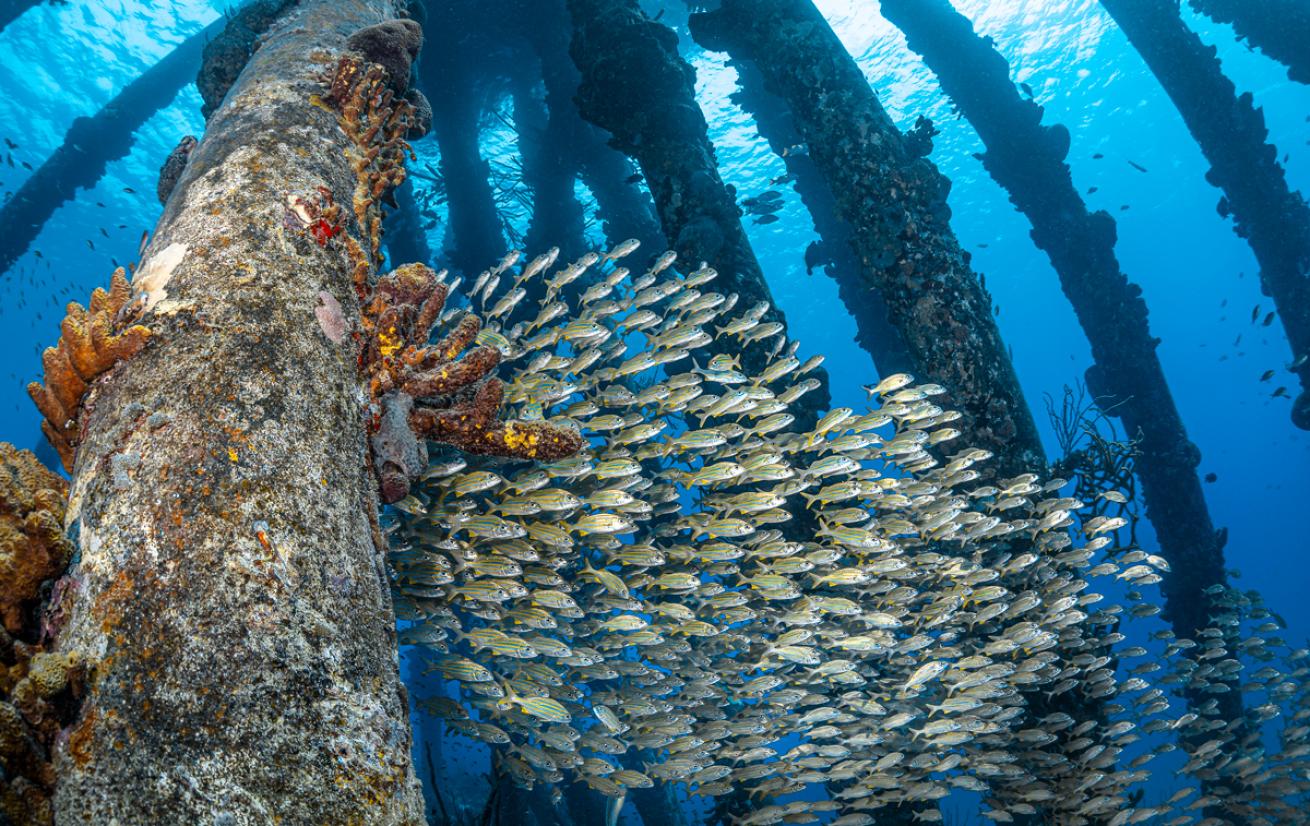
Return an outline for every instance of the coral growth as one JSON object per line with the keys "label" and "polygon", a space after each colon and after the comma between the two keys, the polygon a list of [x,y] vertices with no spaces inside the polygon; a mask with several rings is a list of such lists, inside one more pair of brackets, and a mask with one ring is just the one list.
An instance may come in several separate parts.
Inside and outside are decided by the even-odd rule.
{"label": "coral growth", "polygon": [[123,360],[129,359],[143,347],[151,334],[147,328],[132,323],[139,312],[123,269],[119,268],[113,274],[109,292],[98,287],[92,294],[88,310],[73,302],[68,304],[66,316],[61,325],[62,335],[56,347],[47,348],[43,354],[44,384],[33,382],[28,385],[28,392],[44,417],[41,429],[59,454],[66,471],[72,472],[76,445],[79,439],[79,413],[83,398],[94,380]]}
{"label": "coral growth", "polygon": [[403,95],[408,89],[413,62],[417,57],[423,42],[422,28],[416,21],[408,19],[397,19],[383,22],[357,31],[347,39],[347,48],[362,55],[369,62],[380,65],[386,72],[388,84],[397,95]]}
{"label": "coral growth", "polygon": [[[380,250],[382,216],[377,204],[385,198],[389,199],[391,190],[405,180],[404,160],[410,148],[405,139],[412,120],[413,106],[385,85],[386,70],[380,64],[363,62],[349,54],[341,57],[331,78],[325,102],[336,108],[341,126],[354,145],[349,154],[357,182],[352,205],[361,233],[368,236],[371,259],[376,259]],[[357,286],[366,280],[371,267],[371,260],[355,242],[347,241],[347,247],[356,268],[355,279]]]}
{"label": "coral growth", "polygon": [[222,33],[205,46],[201,68],[196,79],[197,87],[203,99],[202,114],[207,120],[217,109],[257,48],[260,36],[297,0],[255,0],[247,4],[228,21]]}
{"label": "coral growth", "polygon": [[59,576],[71,557],[72,547],[62,531],[67,483],[46,468],[31,453],[0,442],[0,620],[4,620],[0,635],[0,822],[43,824],[52,822],[50,798],[55,778],[50,756],[57,737],[76,715],[81,671],[75,658],[43,652],[45,629],[37,614],[47,582]]}
{"label": "coral growth", "polygon": [[199,143],[193,135],[186,135],[179,142],[166,159],[160,170],[157,186],[157,196],[160,203],[165,204],[181,177],[184,171],[191,152]]}
{"label": "coral growth", "polygon": [[468,313],[439,343],[428,345],[429,335],[442,313],[449,290],[427,266],[409,263],[381,277],[363,304],[364,337],[360,360],[375,408],[371,425],[374,462],[385,502],[397,501],[407,494],[412,482],[428,463],[422,439],[449,444],[467,453],[552,461],[572,455],[583,447],[583,439],[576,431],[542,422],[502,421],[497,416],[504,393],[500,380],[490,375],[500,363],[501,351],[487,345],[470,348],[482,327],[479,317]]}
{"label": "coral growth", "polygon": [[0,620],[9,634],[18,635],[34,626],[32,608],[39,596],[41,585],[61,572],[70,558],[72,549],[62,530],[67,485],[64,480],[44,467],[34,455],[7,443],[0,442]]}
{"label": "coral growth", "polygon": [[51,757],[57,739],[77,717],[86,672],[78,655],[39,652],[5,667],[13,687],[0,702],[0,780],[0,821],[21,824],[53,824],[51,797],[56,779]]}

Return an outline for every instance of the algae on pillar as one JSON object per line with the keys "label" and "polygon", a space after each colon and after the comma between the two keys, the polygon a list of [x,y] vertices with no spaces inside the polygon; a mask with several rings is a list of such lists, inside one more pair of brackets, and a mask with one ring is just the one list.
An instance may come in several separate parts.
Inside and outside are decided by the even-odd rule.
{"label": "algae on pillar", "polygon": [[355,280],[376,266],[374,190],[396,183],[397,169],[379,170],[367,156],[375,145],[394,161],[395,111],[367,104],[388,144],[343,128],[361,110],[340,70],[369,55],[342,60],[349,35],[396,16],[392,0],[304,0],[271,27],[216,113],[171,198],[135,278],[133,311],[150,334],[143,347],[102,376],[82,397],[67,524],[78,548],[56,653],[78,656],[86,672],[81,710],[55,755],[57,823],[292,822],[420,824],[424,809],[411,763],[407,699],[397,673],[394,622],[377,518],[378,488],[371,472],[357,346],[347,331],[361,322]]}
{"label": "algae on pillar", "polygon": [[1293,353],[1291,359],[1303,388],[1292,404],[1291,418],[1296,427],[1310,431],[1310,208],[1301,194],[1290,188],[1274,147],[1269,141],[1264,118],[1249,92],[1239,95],[1232,81],[1223,72],[1214,47],[1206,45],[1181,19],[1178,0],[1102,0],[1102,5],[1115,20],[1173,102],[1210,165],[1205,179],[1223,192],[1218,208],[1221,215],[1233,218],[1235,232],[1248,241],[1260,266],[1262,291],[1273,299]]}
{"label": "algae on pillar", "polygon": [[1115,257],[1116,221],[1104,211],[1090,212],[1074,184],[1066,158],[1071,140],[1063,125],[1042,126],[1043,107],[1018,93],[1005,58],[946,0],[881,0],[882,15],[905,33],[909,48],[922,56],[950,98],[977,131],[986,148],[981,162],[1031,224],[1033,242],[1049,257],[1090,344],[1095,363],[1087,373],[1088,386],[1106,412],[1122,419],[1128,437],[1136,440],[1136,470],[1142,481],[1146,510],[1171,569],[1164,579],[1165,614],[1180,637],[1191,638],[1209,623],[1207,587],[1225,582],[1222,552],[1226,531],[1215,531],[1196,469],[1201,454],[1187,436],[1156,351],[1159,341],[1151,335],[1141,288],[1127,279]]}
{"label": "algae on pillar", "polygon": [[949,405],[962,413],[964,441],[995,453],[992,465],[1004,475],[1042,468],[1043,452],[1037,431],[982,287],[949,224],[950,212],[946,199],[950,183],[925,156],[929,147],[923,133],[902,134],[891,121],[856,64],[810,0],[724,0],[717,11],[693,14],[689,21],[698,41],[752,61],[763,74],[767,89],[786,101],[811,155],[835,195],[841,216],[850,224],[863,278],[886,302],[891,323],[900,330],[920,380],[939,382],[949,390]]}
{"label": "algae on pillar", "polygon": [[[720,177],[705,118],[695,98],[695,71],[679,56],[675,32],[644,15],[634,0],[567,0],[574,27],[570,53],[582,75],[577,100],[582,117],[612,133],[611,145],[636,159],[650,188],[666,238],[688,268],[704,260],[718,271],[717,289],[736,293],[743,308],[772,300],[768,286],[744,231],[734,193]],[[754,370],[766,362],[766,348],[758,343],[745,349],[743,361]],[[827,375],[819,372],[823,386],[806,400],[820,410],[828,407]],[[765,321],[785,323],[782,311],[775,307],[766,311]]]}

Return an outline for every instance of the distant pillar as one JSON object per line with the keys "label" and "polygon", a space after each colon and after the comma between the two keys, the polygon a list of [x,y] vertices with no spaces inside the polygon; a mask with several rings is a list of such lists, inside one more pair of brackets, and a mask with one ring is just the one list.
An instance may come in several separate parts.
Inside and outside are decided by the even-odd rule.
{"label": "distant pillar", "polygon": [[920,133],[902,134],[887,115],[860,70],[810,0],[724,0],[718,11],[693,14],[690,23],[698,40],[749,58],[762,72],[769,90],[787,102],[811,157],[826,178],[842,216],[853,228],[853,244],[867,287],[878,291],[887,305],[891,323],[901,331],[920,380],[941,382],[949,391],[949,405],[963,414],[962,441],[994,452],[993,466],[1003,475],[1044,468],[1044,456],[1037,430],[982,287],[949,225],[950,212],[945,199],[951,183],[925,157],[929,143]]}
{"label": "distant pillar", "polygon": [[76,196],[77,190],[95,188],[109,163],[127,156],[135,141],[135,133],[149,118],[173,101],[179,91],[193,81],[207,40],[222,32],[226,21],[222,18],[192,36],[126,86],[107,104],[94,115],[75,119],[66,134],[63,142],[0,210],[0,272],[6,271],[24,253],[56,210]]}
{"label": "distant pillar", "polygon": [[1233,82],[1224,75],[1214,47],[1206,46],[1182,21],[1177,0],[1102,0],[1102,5],[1116,21],[1174,103],[1211,166],[1205,178],[1225,193],[1219,204],[1220,215],[1233,217],[1237,234],[1248,241],[1261,268],[1261,290],[1273,299],[1291,347],[1302,390],[1294,401],[1291,414],[1295,427],[1310,431],[1310,208],[1302,196],[1289,188],[1275,148],[1270,144],[1262,112],[1254,106],[1251,93],[1238,94]]}
{"label": "distant pillar", "polygon": [[1070,136],[1063,126],[1041,126],[1042,107],[1017,93],[1006,59],[946,0],[881,0],[882,15],[906,34],[910,48],[921,55],[946,92],[977,131],[987,148],[981,162],[1032,224],[1032,241],[1048,255],[1091,345],[1095,364],[1088,372],[1088,385],[1106,411],[1122,419],[1129,437],[1139,439],[1136,469],[1143,483],[1147,512],[1173,571],[1164,576],[1165,613],[1180,636],[1191,638],[1208,623],[1206,587],[1225,582],[1222,551],[1225,533],[1214,529],[1196,470],[1201,455],[1187,436],[1156,352],[1159,341],[1151,335],[1141,289],[1124,275],[1115,256],[1115,221],[1103,211],[1090,213],[1074,186],[1066,160]]}
{"label": "distant pillar", "polygon": [[581,118],[575,100],[581,75],[568,55],[573,26],[564,0],[542,0],[532,8],[539,10],[539,16],[528,22],[525,33],[536,51],[546,92],[545,101],[553,123],[557,122],[568,133],[569,146],[579,177],[596,199],[602,231],[611,246],[630,238],[637,238],[643,246],[636,260],[646,262],[669,247],[654,213],[654,202],[632,180],[635,170],[626,156],[608,145],[605,131]]}
{"label": "distant pillar", "polygon": [[[694,267],[704,259],[720,273],[713,290],[738,293],[743,309],[761,302],[773,303],[769,288],[744,232],[734,195],[720,177],[705,118],[694,97],[694,71],[678,54],[676,36],[669,28],[642,15],[635,0],[567,0],[574,26],[570,52],[582,75],[577,99],[582,116],[613,134],[611,144],[636,159],[651,190],[664,233],[686,266]],[[766,344],[750,345],[742,357],[749,370],[760,370],[767,360]],[[826,385],[805,397],[816,410],[828,408],[827,374],[821,369],[814,372]],[[764,320],[786,323],[781,309],[774,306],[765,313]],[[734,344],[714,343],[728,350],[740,349]]]}
{"label": "distant pillar", "polygon": [[537,254],[555,244],[561,248],[560,258],[566,262],[574,260],[584,252],[583,209],[575,194],[576,162],[565,116],[557,108],[548,108],[549,92],[545,101],[538,99],[528,78],[515,78],[514,93],[514,119],[522,161],[523,183],[532,191],[532,209],[524,244],[529,254]]}
{"label": "distant pillar", "polygon": [[466,51],[461,45],[456,23],[459,6],[444,10],[447,20],[431,3],[424,29],[427,43],[418,64],[419,85],[429,99],[433,112],[433,131],[440,153],[439,167],[445,183],[449,214],[449,259],[454,272],[472,276],[505,254],[507,248],[489,176],[489,165],[480,154],[479,118],[482,110],[475,79],[465,71]]}

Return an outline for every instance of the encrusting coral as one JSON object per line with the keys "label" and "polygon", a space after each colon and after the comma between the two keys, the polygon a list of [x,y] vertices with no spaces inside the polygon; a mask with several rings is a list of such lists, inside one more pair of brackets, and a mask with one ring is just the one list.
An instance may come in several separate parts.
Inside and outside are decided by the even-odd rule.
{"label": "encrusting coral", "polygon": [[412,19],[396,19],[386,21],[357,31],[347,39],[347,48],[365,56],[368,61],[378,64],[385,70],[390,87],[398,94],[404,94],[408,88],[412,64],[417,57],[423,42],[422,26]]}
{"label": "encrusting coral", "polygon": [[361,309],[365,332],[359,359],[374,407],[371,425],[374,460],[384,502],[394,502],[408,494],[411,483],[428,466],[424,439],[451,445],[467,453],[553,462],[574,454],[585,445],[578,431],[540,421],[502,421],[497,417],[504,394],[502,382],[491,374],[501,362],[501,351],[488,345],[470,348],[482,327],[478,316],[467,313],[441,341],[428,345],[430,334],[442,315],[449,289],[428,266],[409,263],[379,278]]}
{"label": "encrusting coral", "polygon": [[38,598],[42,584],[62,571],[71,556],[72,547],[62,530],[67,484],[58,475],[45,468],[33,454],[0,441],[0,620],[9,634],[18,635],[30,624],[31,608]]}
{"label": "encrusting coral", "polygon": [[465,315],[448,335],[434,346],[427,343],[444,310],[448,289],[431,269],[421,264],[404,265],[371,282],[374,263],[379,257],[382,218],[379,204],[405,179],[404,161],[411,148],[405,140],[414,116],[414,106],[401,96],[408,86],[409,68],[422,40],[420,28],[411,21],[395,21],[355,32],[347,43],[352,52],[340,57],[321,102],[336,110],[341,128],[351,138],[350,160],[358,182],[351,202],[360,233],[368,239],[368,250],[348,232],[341,239],[354,267],[352,276],[364,326],[359,363],[368,383],[371,404],[370,444],[384,502],[400,501],[428,463],[424,439],[451,445],[468,453],[550,461],[571,456],[585,444],[578,432],[541,422],[503,421],[497,418],[504,391],[500,380],[491,375],[500,362],[501,352],[490,346],[471,347],[482,326],[476,315]]}
{"label": "encrusting coral", "polygon": [[23,660],[9,669],[23,674],[6,698],[0,701],[0,786],[0,822],[41,825],[53,823],[51,800],[56,778],[50,757],[57,739],[76,718],[85,674],[80,658],[74,653],[61,654],[38,652],[28,660]]}
{"label": "encrusting coral", "polygon": [[37,611],[46,583],[60,576],[74,550],[62,531],[67,486],[64,480],[44,467],[33,454],[0,441],[0,621],[4,622],[0,635],[0,822],[45,824],[51,822],[50,796],[55,778],[49,758],[54,741],[73,716],[77,704],[64,701],[74,697],[78,685],[76,661],[42,651],[45,633]]}
{"label": "encrusting coral", "polygon": [[76,445],[79,439],[79,413],[83,398],[93,381],[121,361],[131,358],[144,346],[151,334],[146,327],[132,323],[139,312],[139,305],[132,301],[132,292],[124,270],[121,266],[113,274],[109,291],[99,288],[93,291],[88,310],[75,302],[68,303],[66,316],[61,325],[62,335],[56,347],[47,348],[43,354],[44,384],[33,382],[28,385],[28,392],[43,416],[42,431],[60,455],[65,470],[72,472]]}

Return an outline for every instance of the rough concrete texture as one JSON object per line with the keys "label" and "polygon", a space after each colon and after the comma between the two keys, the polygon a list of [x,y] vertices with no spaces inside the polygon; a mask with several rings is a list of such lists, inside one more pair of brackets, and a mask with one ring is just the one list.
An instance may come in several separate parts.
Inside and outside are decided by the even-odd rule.
{"label": "rough concrete texture", "polygon": [[926,146],[897,130],[855,62],[810,0],[724,0],[719,10],[692,15],[692,32],[701,44],[751,59],[759,68],[769,91],[787,101],[810,155],[828,180],[842,216],[853,227],[853,245],[868,286],[881,292],[891,323],[901,331],[919,380],[939,382],[950,391],[943,406],[961,411],[962,442],[994,452],[993,466],[1003,475],[1042,468],[1043,453],[1036,428],[990,308],[989,300],[950,227],[949,182],[926,157]]}
{"label": "rough concrete texture", "polygon": [[196,77],[196,83],[203,100],[201,114],[207,119],[218,109],[227,93],[240,75],[250,57],[258,47],[259,38],[279,16],[284,11],[299,0],[252,0],[229,19],[222,31],[205,45],[202,66]]}
{"label": "rough concrete texture", "polygon": [[[329,192],[349,204],[357,181],[346,154],[353,145],[328,107],[316,104],[350,33],[395,16],[391,0],[306,0],[272,25],[196,147],[150,243],[135,283],[151,305],[142,321],[154,332],[148,347],[101,379],[86,401],[67,521],[79,551],[71,613],[56,650],[81,656],[88,671],[85,703],[56,754],[58,823],[421,824],[423,806],[411,764],[406,697],[398,678],[393,619],[376,521],[377,490],[368,466],[354,340],[331,341],[315,314],[327,292],[355,325],[359,312],[343,237],[314,238],[290,207]],[[366,235],[347,214],[344,232],[367,249]]]}

